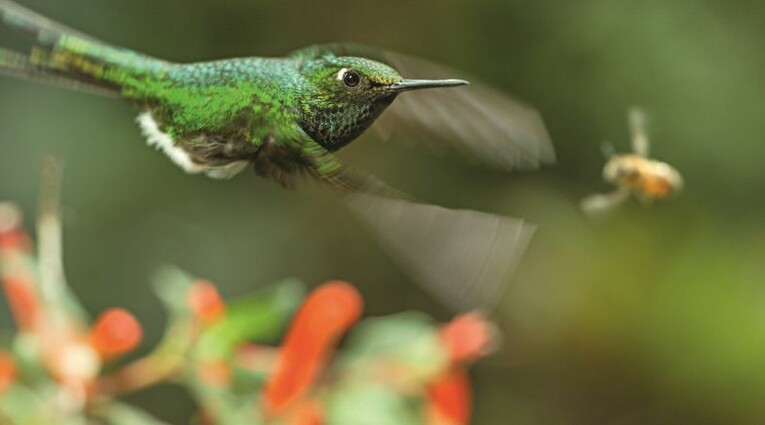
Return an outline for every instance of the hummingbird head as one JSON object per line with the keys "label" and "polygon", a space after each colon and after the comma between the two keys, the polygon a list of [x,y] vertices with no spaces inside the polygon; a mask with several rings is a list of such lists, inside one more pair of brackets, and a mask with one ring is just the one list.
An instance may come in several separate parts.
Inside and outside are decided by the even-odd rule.
{"label": "hummingbird head", "polygon": [[464,85],[468,82],[461,80],[406,80],[393,68],[380,62],[358,57],[341,57],[328,55],[304,61],[300,66],[300,72],[307,86],[300,98],[300,127],[316,142],[329,151],[335,151],[348,144],[373,124],[377,117],[391,104],[398,94],[410,90]]}

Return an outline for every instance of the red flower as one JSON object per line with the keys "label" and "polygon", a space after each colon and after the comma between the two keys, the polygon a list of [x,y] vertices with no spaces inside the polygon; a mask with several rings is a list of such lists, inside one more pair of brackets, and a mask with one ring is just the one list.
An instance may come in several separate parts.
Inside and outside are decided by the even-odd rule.
{"label": "red flower", "polygon": [[135,349],[141,342],[143,333],[141,325],[131,313],[123,309],[117,308],[108,310],[100,315],[96,322],[91,329],[89,339],[91,344],[98,353],[103,357],[110,358],[125,354]]}
{"label": "red flower", "polygon": [[310,389],[326,360],[330,356],[337,341],[360,317],[363,307],[363,301],[356,289],[346,282],[332,281],[324,284],[310,294],[298,312],[283,342],[270,378],[265,389],[265,410],[270,414],[279,414],[285,411],[293,402],[301,397]]}
{"label": "red flower", "polygon": [[31,283],[28,279],[20,276],[9,276],[4,278],[3,283],[3,288],[15,321],[20,331],[29,331],[36,327],[39,323],[41,312],[38,297]]}
{"label": "red flower", "polygon": [[0,254],[4,255],[9,251],[14,250],[28,252],[31,248],[31,243],[28,237],[21,227],[22,221],[21,213],[14,205],[6,203],[0,203]]}
{"label": "red flower", "polygon": [[17,229],[5,232],[0,232],[0,252],[7,255],[8,252],[17,251],[28,253],[31,249],[31,242],[26,234],[22,230]]}
{"label": "red flower", "polygon": [[426,410],[428,425],[463,425],[469,422],[472,406],[472,394],[469,378],[462,366],[466,363],[472,362],[488,354],[496,343],[496,331],[493,324],[487,321],[480,313],[468,313],[456,317],[441,328],[441,338],[450,355],[451,366],[428,385]]}
{"label": "red flower", "polygon": [[427,416],[429,425],[460,425],[467,424],[470,418],[472,406],[472,393],[469,378],[464,370],[458,369],[451,369],[439,377],[432,383],[428,386],[427,403]]}
{"label": "red flower", "polygon": [[4,352],[0,352],[0,394],[4,391],[14,383],[17,377],[17,373],[15,363],[13,358],[8,354]]}
{"label": "red flower", "polygon": [[323,412],[321,404],[311,400],[301,401],[301,402],[293,408],[285,422],[290,425],[323,425]]}
{"label": "red flower", "polygon": [[39,324],[41,312],[40,303],[31,277],[32,272],[26,257],[31,248],[31,243],[28,236],[21,227],[21,214],[15,206],[5,203],[0,203],[0,270],[2,274],[4,291],[18,328],[22,331],[29,331]]}
{"label": "red flower", "polygon": [[449,352],[453,363],[458,364],[474,361],[488,354],[491,350],[496,342],[496,332],[493,325],[489,322],[481,315],[477,313],[468,313],[456,317],[442,328],[441,333],[441,337]]}
{"label": "red flower", "polygon": [[217,320],[225,314],[226,308],[225,303],[212,282],[205,280],[198,280],[193,283],[188,295],[188,304],[194,315],[204,324],[209,324]]}

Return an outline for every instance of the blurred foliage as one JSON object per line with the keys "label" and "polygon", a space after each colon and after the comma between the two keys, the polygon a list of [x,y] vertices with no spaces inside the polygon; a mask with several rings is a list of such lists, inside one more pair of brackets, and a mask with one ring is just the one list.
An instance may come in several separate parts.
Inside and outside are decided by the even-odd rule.
{"label": "blurred foliage", "polygon": [[7,346],[0,346],[0,423],[7,425],[47,425],[53,423],[69,425],[164,425],[158,418],[121,401],[121,397],[166,383],[185,389],[199,406],[191,422],[200,425],[310,425],[331,424],[466,425],[471,415],[473,397],[466,367],[496,346],[494,326],[478,313],[466,313],[441,326],[424,314],[408,313],[370,319],[353,331],[348,348],[333,361],[336,345],[362,316],[363,300],[356,288],[343,281],[328,281],[306,295],[303,283],[290,278],[232,302],[224,301],[212,282],[193,278],[175,267],[164,267],[155,279],[154,288],[168,314],[162,339],[149,353],[127,362],[122,359],[140,345],[144,332],[138,320],[126,309],[110,308],[91,321],[69,290],[61,269],[59,222],[55,211],[43,209],[38,220],[38,252],[21,225],[21,215],[12,204],[0,203],[0,284],[18,330]]}
{"label": "blurred foliage", "polygon": [[[465,166],[458,160],[359,139],[341,154],[349,163],[372,170],[392,184],[431,202],[522,216],[539,225],[538,234],[496,317],[507,336],[503,350],[475,369],[476,424],[758,424],[765,421],[765,330],[763,278],[765,239],[765,170],[760,163],[765,156],[765,57],[763,50],[765,3],[752,0],[592,0],[570,1],[444,0],[365,2],[287,0],[276,2],[177,0],[114,2],[87,0],[28,0],[24,4],[100,38],[167,59],[185,61],[248,55],[279,55],[300,46],[325,41],[359,41],[423,56],[466,70],[540,108],[558,150],[559,165],[541,172],[501,175]],[[360,283],[371,316],[414,308],[445,318],[446,312],[406,279],[358,223],[332,198],[313,191],[288,192],[248,174],[226,183],[186,176],[159,154],[145,147],[128,106],[111,100],[5,79],[0,81],[0,198],[19,200],[26,211],[34,211],[40,159],[48,151],[65,158],[68,172],[64,185],[67,273],[89,312],[120,304],[134,312],[146,326],[147,348],[161,337],[163,318],[161,307],[149,297],[144,277],[162,263],[173,261],[197,276],[215,276],[224,295],[240,294],[292,274],[312,283],[338,277]],[[620,152],[628,148],[624,110],[637,103],[648,111],[654,156],[677,167],[686,179],[686,192],[676,200],[647,208],[632,202],[605,222],[591,222],[575,206],[582,195],[602,189],[600,142],[610,140]],[[189,401],[169,387],[131,398],[168,422],[182,423],[190,412]],[[0,310],[3,330],[11,327],[6,310]]]}

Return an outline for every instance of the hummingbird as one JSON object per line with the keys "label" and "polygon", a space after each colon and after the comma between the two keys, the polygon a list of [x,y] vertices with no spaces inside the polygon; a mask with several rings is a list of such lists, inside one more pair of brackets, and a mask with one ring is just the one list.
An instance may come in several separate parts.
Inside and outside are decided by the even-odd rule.
{"label": "hummingbird", "polygon": [[[439,223],[430,230],[452,234],[454,244],[464,239],[457,227],[448,224],[454,217],[418,203],[366,173],[345,166],[336,153],[374,126],[380,136],[391,138],[400,131],[422,140],[438,152],[459,152],[473,161],[501,170],[532,169],[555,160],[554,151],[539,112],[488,87],[473,84],[466,88],[467,80],[441,77],[454,71],[410,56],[352,44],[330,44],[305,47],[281,57],[247,57],[182,64],[164,60],[104,42],[58,23],[9,0],[0,0],[0,23],[29,35],[31,46],[22,50],[0,47],[0,73],[123,99],[139,110],[137,122],[148,144],[165,153],[170,160],[186,172],[221,179],[231,178],[251,166],[258,175],[290,188],[307,178],[339,190],[372,227],[381,225],[420,234],[434,220]],[[505,235],[500,226],[480,225],[486,237],[468,238],[486,246],[485,258],[492,257],[493,241]],[[528,225],[514,222],[509,236],[513,243],[528,240]],[[402,221],[411,219],[410,214],[428,219],[393,223],[378,210],[390,207]],[[418,275],[428,275],[434,256],[425,261],[415,261]],[[466,267],[464,278],[471,282],[484,276],[474,267]],[[401,257],[411,257],[410,249],[400,247]],[[411,78],[417,73],[430,73],[429,79]],[[519,253],[515,252],[506,262],[511,265]],[[477,227],[469,224],[463,228],[476,232]],[[460,218],[473,212],[459,211]],[[391,244],[399,246],[405,238]],[[484,223],[489,214],[478,220]]]}

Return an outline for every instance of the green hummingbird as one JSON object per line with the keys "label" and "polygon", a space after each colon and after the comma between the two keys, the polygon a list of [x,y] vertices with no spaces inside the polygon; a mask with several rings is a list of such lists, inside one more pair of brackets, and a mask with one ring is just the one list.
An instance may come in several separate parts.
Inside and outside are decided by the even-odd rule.
{"label": "green hummingbird", "polygon": [[[554,150],[538,112],[493,90],[476,85],[464,88],[469,83],[462,79],[407,79],[401,73],[432,73],[435,78],[452,71],[422,60],[356,45],[334,44],[308,47],[279,58],[252,57],[183,64],[166,61],[100,41],[48,19],[9,0],[0,0],[0,23],[30,35],[31,45],[26,51],[0,47],[0,73],[85,90],[124,99],[139,110],[138,123],[149,145],[158,148],[187,173],[202,173],[215,178],[230,178],[251,165],[257,174],[289,187],[306,176],[344,191],[358,204],[387,204],[364,196],[375,194],[391,199],[397,212],[408,200],[367,174],[347,168],[335,154],[376,123],[378,134],[387,135],[403,130],[428,142],[436,151],[457,151],[473,160],[504,170],[531,168],[554,161]],[[513,226],[512,241],[521,240],[521,227]],[[442,231],[460,234],[445,222],[437,226]],[[372,214],[369,223],[381,223],[379,214]],[[477,276],[468,266],[466,279]],[[498,236],[492,234],[483,239],[491,242]],[[370,211],[362,206],[355,211]],[[439,216],[429,211],[427,217]]]}

